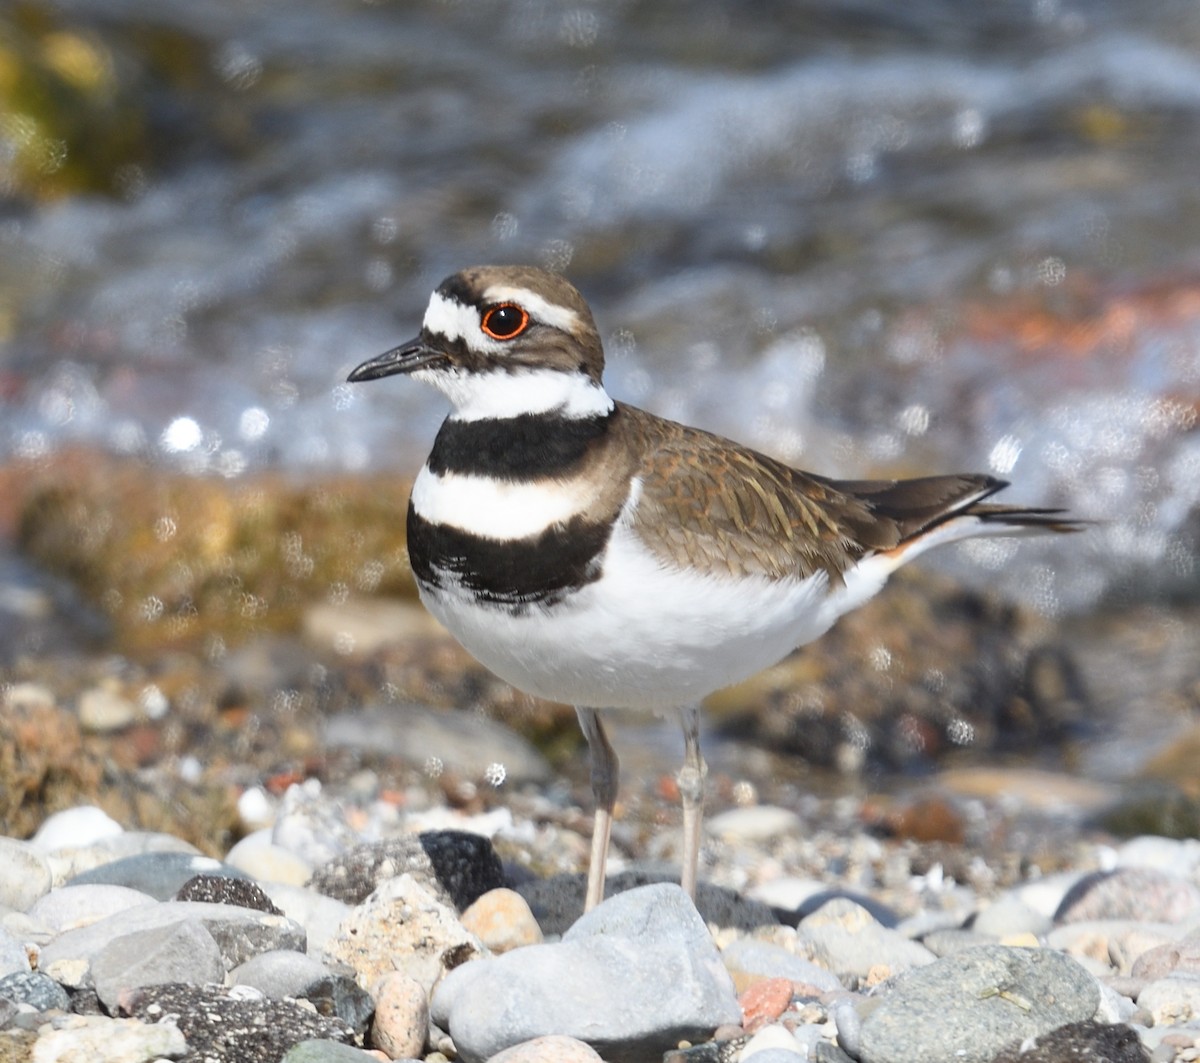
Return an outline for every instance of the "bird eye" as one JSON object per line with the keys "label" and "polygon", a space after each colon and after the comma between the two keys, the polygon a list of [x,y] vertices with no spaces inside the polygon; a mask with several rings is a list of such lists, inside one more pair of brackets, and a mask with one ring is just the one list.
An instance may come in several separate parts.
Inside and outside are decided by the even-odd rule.
{"label": "bird eye", "polygon": [[494,306],[487,310],[483,317],[481,326],[486,335],[496,340],[506,340],[514,338],[526,330],[529,323],[529,315],[525,310],[515,304],[507,303]]}

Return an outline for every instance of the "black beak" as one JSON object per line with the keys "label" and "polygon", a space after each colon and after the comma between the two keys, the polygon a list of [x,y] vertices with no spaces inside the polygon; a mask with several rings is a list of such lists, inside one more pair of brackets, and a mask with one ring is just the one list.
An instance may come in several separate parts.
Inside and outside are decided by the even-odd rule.
{"label": "black beak", "polygon": [[424,340],[419,337],[364,362],[351,371],[347,378],[348,382],[359,382],[372,380],[395,374],[406,374],[446,358],[445,353],[428,345]]}

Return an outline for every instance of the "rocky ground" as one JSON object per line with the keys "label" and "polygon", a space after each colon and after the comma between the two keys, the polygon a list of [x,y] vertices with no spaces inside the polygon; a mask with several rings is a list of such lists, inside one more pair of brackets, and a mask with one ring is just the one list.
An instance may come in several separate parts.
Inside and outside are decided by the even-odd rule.
{"label": "rocky ground", "polygon": [[709,810],[698,915],[676,887],[678,736],[670,722],[613,721],[624,773],[611,868],[616,896],[580,920],[589,825],[585,759],[571,709],[526,699],[478,668],[414,602],[393,514],[404,485],[201,479],[80,452],[0,471],[0,530],[21,548],[0,571],[0,1060],[313,1060],[388,1059],[694,1061],[1174,1060],[1200,1057],[1200,962],[1191,932],[1200,926],[1200,853],[1194,772],[1197,646],[1188,608],[1128,607],[1065,625],[1036,617],[924,570],[902,578],[823,641],[708,705]]}

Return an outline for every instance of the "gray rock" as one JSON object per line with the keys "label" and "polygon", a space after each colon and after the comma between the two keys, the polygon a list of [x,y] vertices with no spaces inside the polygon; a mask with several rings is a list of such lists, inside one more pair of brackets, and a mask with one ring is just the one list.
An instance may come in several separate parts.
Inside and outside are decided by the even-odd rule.
{"label": "gray rock", "polygon": [[564,1034],[588,1042],[610,1063],[650,1058],[677,1045],[680,1040],[705,1040],[718,1025],[740,1023],[741,1014],[731,981],[706,928],[689,899],[677,885],[659,883],[617,895],[580,919],[557,944],[534,945],[456,968],[436,987],[432,1015],[435,1022],[448,1030],[466,1063],[479,1063],[507,1047],[551,1033]]}
{"label": "gray rock", "polygon": [[845,980],[865,979],[872,970],[886,967],[894,974],[933,962],[935,958],[931,951],[894,930],[882,926],[866,908],[849,899],[839,897],[828,902],[801,921],[797,929],[799,937],[811,945],[815,959]]}
{"label": "gray rock", "polygon": [[[279,1063],[377,1063],[376,1056],[347,1044],[326,1040],[309,1039],[295,1044],[283,1056]],[[410,1061],[398,1060],[393,1063],[410,1063]],[[420,1061],[411,1061],[411,1063],[420,1063]]]}
{"label": "gray rock", "polygon": [[0,998],[5,999],[17,1004],[26,1004],[41,1012],[57,1009],[67,1011],[70,1005],[70,997],[58,983],[48,976],[40,972],[28,971],[8,975],[0,979]]}
{"label": "gray rock", "polygon": [[1013,894],[1003,894],[987,907],[981,909],[971,923],[971,928],[980,934],[998,938],[1025,933],[1040,935],[1051,929],[1052,921]]}
{"label": "gray rock", "polygon": [[91,964],[93,957],[113,939],[123,935],[166,927],[191,919],[199,920],[216,941],[227,969],[237,966],[260,952],[281,948],[305,950],[304,928],[285,917],[225,905],[200,902],[169,902],[127,909],[88,926],[60,934],[41,949],[40,968],[67,987],[83,987],[91,984]]}
{"label": "gray rock", "polygon": [[0,836],[0,906],[23,912],[27,911],[37,899],[50,891],[53,882],[51,868],[44,854],[28,843]]}
{"label": "gray rock", "polygon": [[325,733],[325,748],[346,747],[371,751],[372,755],[393,756],[422,768],[431,758],[455,775],[475,780],[486,779],[495,764],[503,767],[508,783],[545,782],[553,775],[548,763],[529,742],[504,725],[471,712],[433,709],[424,706],[404,704],[337,714],[328,721]]}
{"label": "gray rock", "polygon": [[98,997],[110,1013],[115,1013],[120,995],[127,990],[172,983],[224,983],[225,968],[220,949],[202,922],[195,919],[186,919],[179,922],[113,937],[92,956],[91,977]]}
{"label": "gray rock", "polygon": [[748,938],[737,938],[722,951],[722,958],[727,970],[763,977],[781,977],[803,985],[813,986],[824,993],[844,988],[834,973],[780,946]]}
{"label": "gray rock", "polygon": [[988,1063],[1008,1044],[1043,1035],[1064,1024],[1093,1018],[1101,997],[1095,980],[1072,959],[1048,949],[1026,949],[989,945],[961,952],[895,977],[881,989],[880,998],[865,1001],[861,1037],[861,1063],[906,1063],[915,1059],[927,1063]]}
{"label": "gray rock", "polygon": [[67,884],[78,885],[98,883],[118,885],[141,891],[161,901],[171,899],[188,880],[199,874],[247,878],[244,873],[209,857],[177,852],[151,852],[129,856],[98,866],[74,876]]}
{"label": "gray rock", "polygon": [[0,927],[0,976],[25,972],[31,969],[29,959],[23,943],[2,927]]}
{"label": "gray rock", "polygon": [[348,1023],[360,1035],[366,1031],[375,1007],[371,997],[353,978],[334,972],[311,956],[289,950],[274,950],[257,955],[229,973],[230,984],[251,986],[270,999],[292,998],[309,1000],[316,1006],[319,1013],[335,1015]]}
{"label": "gray rock", "polygon": [[84,926],[128,908],[157,903],[154,897],[140,891],[117,885],[91,884],[56,888],[41,898],[29,909],[29,916],[44,927],[55,933]]}
{"label": "gray rock", "polygon": [[487,891],[505,886],[503,869],[489,839],[464,831],[442,830],[400,836],[356,847],[318,869],[309,883],[310,888],[353,905],[361,903],[383,882],[407,873],[440,901],[462,911]]}
{"label": "gray rock", "polygon": [[949,928],[932,931],[921,938],[921,943],[937,957],[942,957],[971,948],[996,942],[995,936],[981,933],[973,929],[957,928]]}
{"label": "gray rock", "polygon": [[163,832],[141,831],[126,831],[99,839],[88,845],[59,849],[47,855],[54,877],[54,885],[58,887],[84,873],[102,865],[132,856],[155,852],[169,852],[202,855],[197,848],[184,840]]}

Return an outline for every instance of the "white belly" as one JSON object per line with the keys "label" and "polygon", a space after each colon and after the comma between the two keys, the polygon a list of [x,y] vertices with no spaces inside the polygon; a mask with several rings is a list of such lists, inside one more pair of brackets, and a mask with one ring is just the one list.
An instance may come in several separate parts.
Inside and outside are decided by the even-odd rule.
{"label": "white belly", "polygon": [[605,553],[603,577],[546,610],[535,605],[520,613],[478,603],[455,588],[421,588],[422,601],[480,662],[517,688],[546,699],[595,708],[623,707],[661,709],[696,703],[713,691],[747,678],[828,630],[838,617],[878,592],[895,563],[874,557],[848,573],[845,585],[831,592],[824,573],[804,579],[771,581],[764,578],[722,579],[665,567],[624,526],[618,525]]}

